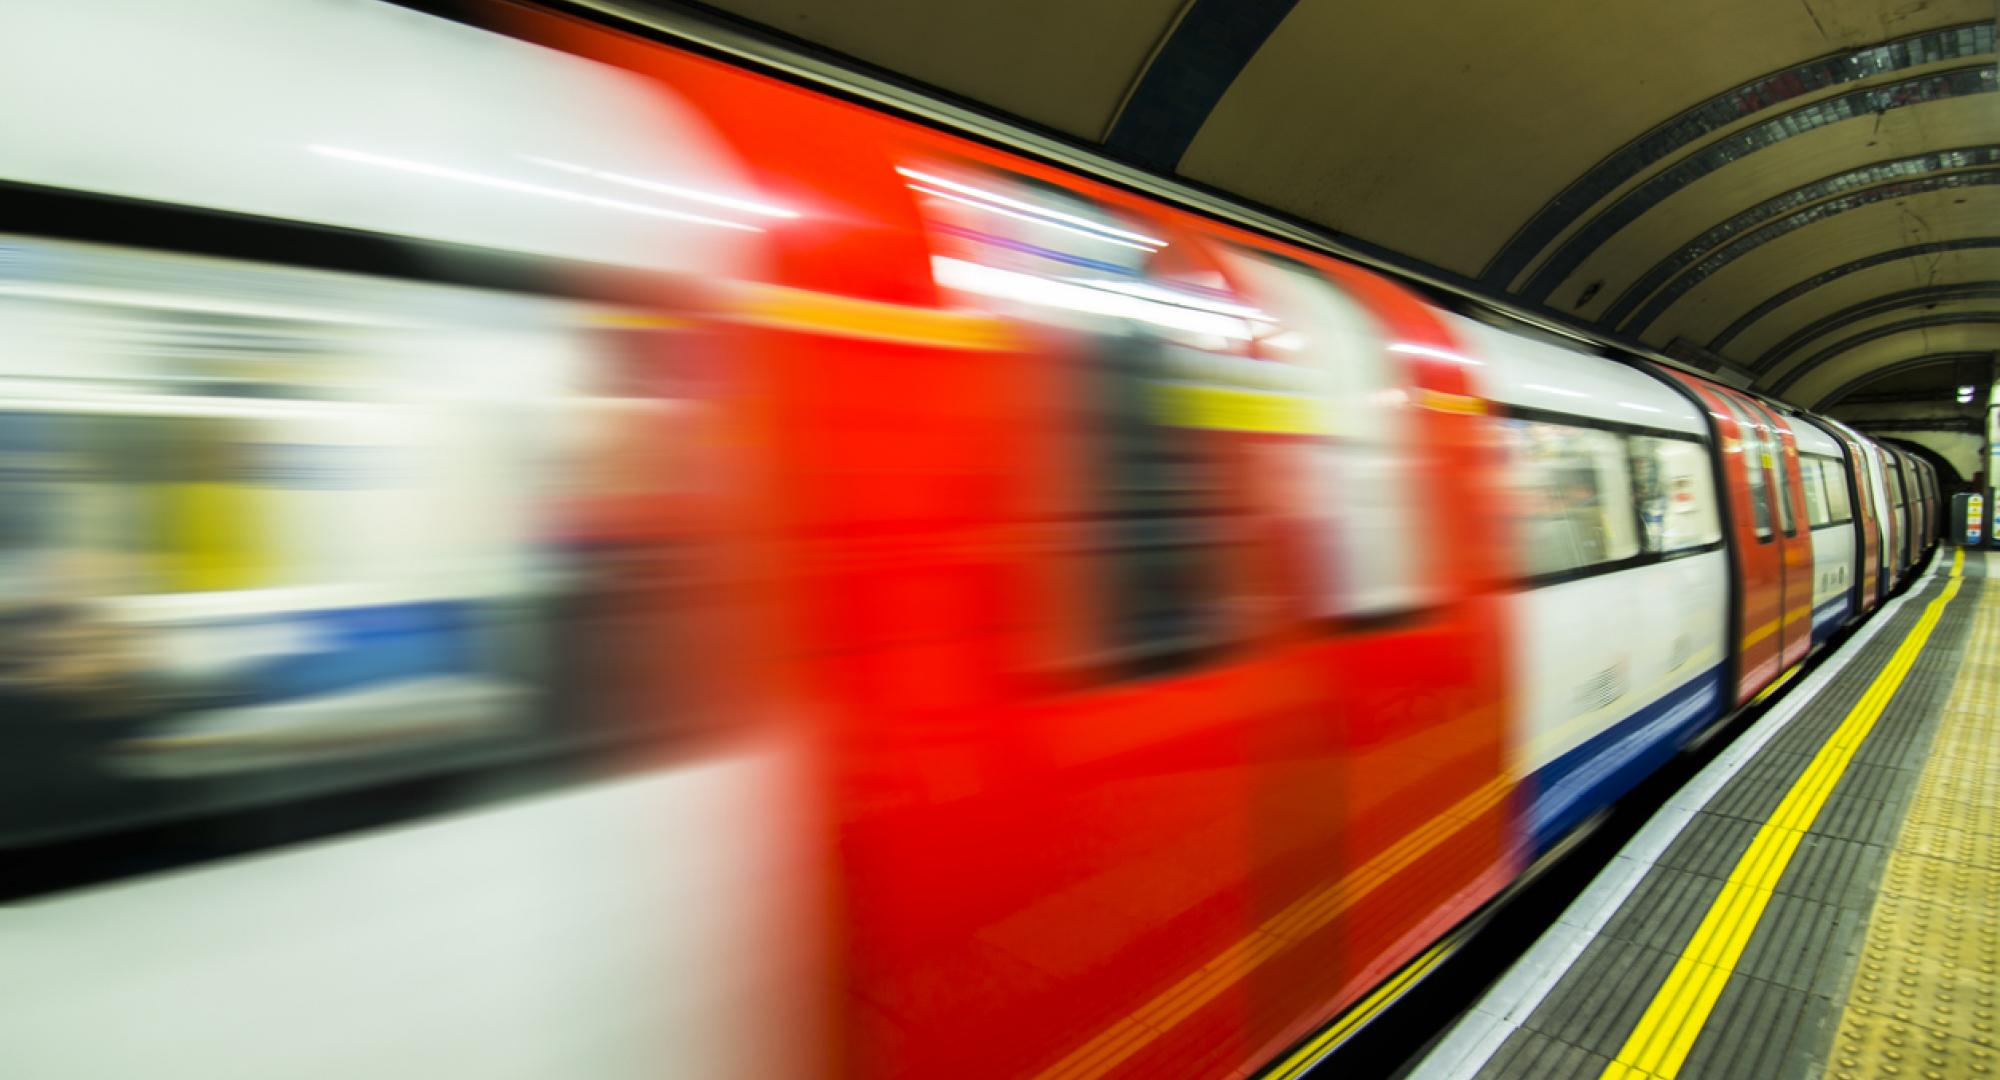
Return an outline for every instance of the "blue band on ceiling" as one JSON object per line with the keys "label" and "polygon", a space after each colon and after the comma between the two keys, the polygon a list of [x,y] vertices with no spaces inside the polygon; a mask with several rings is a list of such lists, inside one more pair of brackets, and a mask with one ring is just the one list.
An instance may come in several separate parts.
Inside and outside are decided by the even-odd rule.
{"label": "blue band on ceiling", "polygon": [[1891,376],[1919,368],[1949,363],[1976,362],[1991,362],[1992,353],[1962,351],[1931,354],[1896,362],[1858,376],[1820,399],[1818,407],[1828,408],[1855,393]]}
{"label": "blue band on ceiling", "polygon": [[1820,57],[1771,73],[1717,95],[1665,121],[1595,165],[1536,213],[1491,260],[1480,276],[1489,285],[1504,288],[1570,225],[1621,185],[1662,160],[1749,117],[1767,112],[1784,103],[1830,88],[1930,64],[1994,52],[1996,30],[1990,20],[1932,30],[1856,50]]}
{"label": "blue band on ceiling", "polygon": [[1638,278],[1606,310],[1600,321],[1609,325],[1621,324],[1647,297],[1722,244],[1782,215],[1821,200],[1893,182],[1957,170],[2000,166],[2000,143],[1933,152],[1858,167],[1802,185],[1750,208],[1696,236]]}
{"label": "blue band on ceiling", "polygon": [[2000,185],[2000,168],[1909,179],[1858,191],[1806,207],[1738,238],[1711,253],[1666,286],[1622,326],[1625,332],[1637,337],[1677,301],[1734,260],[1788,234],[1848,212],[1916,195],[1974,187]]}
{"label": "blue band on ceiling", "polygon": [[1156,170],[1172,171],[1227,90],[1298,0],[1194,0],[1146,69],[1105,140],[1106,148],[1136,163]]}
{"label": "blue band on ceiling", "polygon": [[1964,313],[1936,315],[1906,320],[1861,332],[1821,349],[1793,368],[1771,385],[1770,392],[1775,395],[1782,395],[1809,373],[1828,360],[1866,344],[1901,333],[1957,325],[1985,325],[2000,324],[2000,312],[1991,313],[1969,312]]}
{"label": "blue band on ceiling", "polygon": [[1917,287],[1877,296],[1807,323],[1764,352],[1749,368],[1753,373],[1775,368],[1786,357],[1804,345],[1833,331],[1876,316],[1913,307],[1974,300],[2000,300],[2000,280],[1983,280]]}
{"label": "blue band on ceiling", "polygon": [[1902,260],[1937,257],[1949,253],[1985,249],[2000,249],[2000,237],[1988,236],[1946,241],[1933,241],[1872,254],[1822,271],[1771,296],[1740,316],[1708,343],[1707,350],[1719,353],[1739,334],[1780,307],[1816,289],[1850,274]]}

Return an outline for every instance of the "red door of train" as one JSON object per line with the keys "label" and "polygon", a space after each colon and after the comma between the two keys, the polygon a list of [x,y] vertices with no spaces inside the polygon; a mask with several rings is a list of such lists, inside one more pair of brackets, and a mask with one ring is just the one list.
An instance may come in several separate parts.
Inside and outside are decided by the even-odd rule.
{"label": "red door of train", "polygon": [[1737,394],[1763,438],[1764,452],[1762,459],[1775,512],[1781,561],[1781,616],[1777,636],[1780,640],[1781,672],[1803,661],[1810,650],[1813,573],[1812,539],[1806,516],[1795,437],[1783,419],[1756,400]]}
{"label": "red door of train", "polygon": [[1845,478],[1857,533],[1856,542],[1858,572],[1855,579],[1857,586],[1857,612],[1871,611],[1879,605],[1878,583],[1881,572],[1880,547],[1880,524],[1870,509],[1872,502],[1867,492],[1866,476],[1863,447],[1844,426],[1825,424],[1824,428],[1843,446],[1846,455]]}
{"label": "red door of train", "polygon": [[1695,375],[1670,369],[1664,372],[1689,388],[1700,401],[1716,432],[1731,529],[1737,604],[1732,634],[1737,660],[1734,704],[1745,703],[1782,671],[1781,641],[1777,635],[1783,609],[1783,554],[1778,542],[1768,480],[1760,461],[1761,440],[1738,401],[1720,385]]}

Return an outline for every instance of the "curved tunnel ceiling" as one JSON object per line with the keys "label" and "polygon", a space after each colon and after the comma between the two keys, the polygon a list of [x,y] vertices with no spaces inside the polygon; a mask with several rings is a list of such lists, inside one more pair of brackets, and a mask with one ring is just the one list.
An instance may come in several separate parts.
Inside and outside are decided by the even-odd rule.
{"label": "curved tunnel ceiling", "polygon": [[1688,0],[1682,4],[1608,5],[1589,0],[1545,0],[1532,8],[1426,1],[1360,6],[1327,0],[1020,0],[1007,4],[943,4],[928,0],[710,0],[729,13],[1063,133],[1128,161],[1222,189],[1484,287],[1715,366],[1802,403],[1869,370],[1941,352],[2000,350],[2000,70],[1996,70],[1995,0]]}

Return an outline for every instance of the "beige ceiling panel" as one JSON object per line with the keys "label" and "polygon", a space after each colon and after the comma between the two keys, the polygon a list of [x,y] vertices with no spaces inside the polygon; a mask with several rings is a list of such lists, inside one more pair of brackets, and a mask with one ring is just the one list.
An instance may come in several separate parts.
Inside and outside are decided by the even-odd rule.
{"label": "beige ceiling panel", "polygon": [[1802,344],[1777,362],[1773,375],[1807,362],[1813,355],[1843,342],[1886,326],[1915,319],[1974,313],[2000,314],[2000,300],[1993,299],[1941,302],[1929,308],[1921,306],[1896,310],[1855,322],[1830,331]]}
{"label": "beige ceiling panel", "polygon": [[1766,298],[1812,274],[1869,253],[1926,242],[1991,233],[1994,222],[2000,221],[2000,186],[1930,192],[1858,209],[1795,231],[1759,247],[1725,266],[1677,301],[1643,334],[1644,341],[1661,346],[1681,335],[1702,343],[1734,318]]}
{"label": "beige ceiling panel", "polygon": [[[2000,280],[2000,248],[1932,254],[1885,264],[1848,274],[1800,296],[1752,324],[1724,346],[1724,354],[1746,363],[1756,360],[1769,349],[1813,321],[1878,297],[1918,287]],[[1713,333],[1699,339],[1703,344],[1713,339]],[[1995,235],[2000,235],[2000,222],[1995,222]],[[1799,281],[1811,275],[1800,273]]]}
{"label": "beige ceiling panel", "polygon": [[1940,403],[1958,404],[1949,400],[1958,383],[1958,369],[1964,365],[1964,361],[1945,361],[1907,368],[1867,384],[1869,392],[1942,391],[1945,397]]}
{"label": "beige ceiling panel", "polygon": [[[1372,5],[1302,0],[1235,82],[1181,162],[1183,173],[1464,273],[1476,273],[1509,236],[1562,188],[1620,145],[1693,104],[1779,67],[1833,51],[1798,5],[1699,0],[1678,4],[1607,5],[1590,0],[1549,0],[1531,7],[1422,0]],[[1663,49],[1660,42],[1686,39],[1689,27],[1726,25],[1732,31],[1703,36],[1702,49]]]}
{"label": "beige ceiling panel", "polygon": [[1781,395],[1785,399],[1809,408],[1854,378],[1899,362],[1937,353],[1990,351],[2000,347],[2000,323],[1932,328],[1900,334],[1868,343],[1821,364]]}
{"label": "beige ceiling panel", "polygon": [[[1556,307],[1597,319],[1634,281],[1696,237],[1738,214],[1798,187],[1855,168],[1949,148],[2000,144],[2000,95],[1982,94],[1964,98],[1936,101],[1828,125],[1743,158],[1688,185],[1619,232],[1589,257],[1551,298]],[[1591,303],[1579,309],[1572,306],[1581,293],[1593,283],[1601,283]]]}
{"label": "beige ceiling panel", "polygon": [[1425,0],[1373,5],[1303,0],[1244,70],[1182,160],[1181,172],[1464,273],[1476,273],[1518,227],[1574,179],[1631,139],[1697,103],[1764,74],[1834,51],[1992,14],[1991,0],[1940,2],[1886,22],[1871,4],[1742,3],[1738,0],[1693,0],[1678,4],[1611,5],[1582,0],[1549,0],[1528,8]]}
{"label": "beige ceiling panel", "polygon": [[1831,47],[1844,47],[1858,42],[1886,40],[1931,28],[1994,17],[1992,0],[1858,0],[1799,0],[1813,19],[1824,28],[1826,39]]}
{"label": "beige ceiling panel", "polygon": [[718,8],[1088,140],[1101,139],[1126,91],[1179,14],[1184,0],[1011,0],[1007,3],[963,3],[923,0],[716,0]]}

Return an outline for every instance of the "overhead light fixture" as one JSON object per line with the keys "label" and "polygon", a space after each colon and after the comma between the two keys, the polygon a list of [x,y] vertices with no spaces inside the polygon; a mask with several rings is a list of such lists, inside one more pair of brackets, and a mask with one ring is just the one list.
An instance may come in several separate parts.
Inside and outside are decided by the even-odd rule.
{"label": "overhead light fixture", "polygon": [[1961,404],[1968,404],[1973,401],[1976,393],[1976,389],[1973,385],[1967,384],[1958,386],[1957,390],[1956,401]]}

